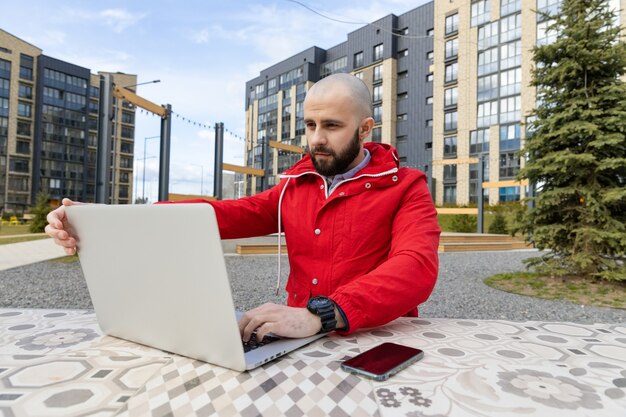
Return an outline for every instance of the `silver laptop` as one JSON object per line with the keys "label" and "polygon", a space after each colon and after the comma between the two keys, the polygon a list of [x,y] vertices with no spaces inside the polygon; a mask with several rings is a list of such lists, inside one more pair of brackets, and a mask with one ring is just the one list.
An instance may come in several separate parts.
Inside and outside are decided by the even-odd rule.
{"label": "silver laptop", "polygon": [[239,371],[252,369],[324,336],[318,335],[301,339],[281,339],[244,353],[222,249],[215,213],[210,204],[167,204],[163,205],[74,205],[66,208],[69,223],[78,239],[77,246],[81,264],[100,327],[107,334]]}

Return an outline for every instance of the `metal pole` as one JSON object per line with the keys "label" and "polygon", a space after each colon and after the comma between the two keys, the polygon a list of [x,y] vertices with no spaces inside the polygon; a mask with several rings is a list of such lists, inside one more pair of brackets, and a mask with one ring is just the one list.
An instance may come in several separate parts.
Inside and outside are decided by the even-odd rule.
{"label": "metal pole", "polygon": [[143,155],[144,153],[143,160],[143,165],[142,184],[142,204],[145,204],[145,175],[146,155],[146,149],[147,137],[145,137],[144,140],[144,144]]}
{"label": "metal pole", "polygon": [[169,178],[170,156],[171,124],[171,104],[165,104],[166,114],[161,121],[161,132],[160,155],[159,178],[159,184],[158,201],[167,201],[169,197]]}
{"label": "metal pole", "polygon": [[111,158],[111,138],[112,134],[113,88],[112,76],[109,74],[104,74],[100,76],[100,90],[101,94],[99,106],[99,114],[97,158],[96,179],[96,188],[95,203],[109,203],[109,173]]}
{"label": "metal pole", "polygon": [[264,172],[262,179],[262,190],[264,191],[269,188],[269,171],[270,173],[269,164],[269,152],[270,150],[268,145],[269,141],[267,137],[263,137],[263,143],[262,164]]}
{"label": "metal pole", "polygon": [[221,122],[215,124],[215,150],[214,173],[214,187],[213,194],[218,200],[222,200],[222,181],[223,159],[223,151],[224,129],[224,124]]}
{"label": "metal pole", "polygon": [[146,156],[146,152],[147,140],[152,139],[160,138],[162,136],[153,136],[151,137],[145,137],[144,140],[144,147],[143,151],[144,155],[143,160],[143,165],[142,186],[142,200],[145,204],[145,166],[147,157]]}
{"label": "metal pole", "polygon": [[477,198],[478,213],[477,228],[477,233],[483,233],[484,227],[483,219],[484,209],[483,187],[484,165],[484,161],[485,155],[481,154],[479,157],[478,170]]}

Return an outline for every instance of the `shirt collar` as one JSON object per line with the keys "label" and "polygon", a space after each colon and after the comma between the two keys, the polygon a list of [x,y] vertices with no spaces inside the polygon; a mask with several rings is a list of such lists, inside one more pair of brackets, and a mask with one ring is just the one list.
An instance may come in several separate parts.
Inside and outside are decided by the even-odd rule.
{"label": "shirt collar", "polygon": [[359,164],[348,171],[344,173],[336,175],[333,177],[325,177],[331,191],[341,182],[345,180],[349,179],[355,176],[357,172],[358,172],[366,166],[367,166],[371,159],[371,155],[369,151],[364,148],[363,150],[364,154],[364,158]]}

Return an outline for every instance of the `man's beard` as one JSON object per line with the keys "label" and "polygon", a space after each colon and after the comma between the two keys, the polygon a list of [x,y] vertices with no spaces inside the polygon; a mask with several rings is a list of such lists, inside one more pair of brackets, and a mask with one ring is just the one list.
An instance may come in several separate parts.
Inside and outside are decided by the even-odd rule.
{"label": "man's beard", "polygon": [[[349,143],[347,147],[338,153],[334,150],[325,146],[320,146],[310,149],[309,153],[316,171],[324,176],[331,177],[340,174],[345,173],[350,165],[357,157],[361,149],[359,134],[359,130],[357,129],[352,140]],[[331,156],[327,160],[320,160],[316,159],[315,152],[327,153]]]}

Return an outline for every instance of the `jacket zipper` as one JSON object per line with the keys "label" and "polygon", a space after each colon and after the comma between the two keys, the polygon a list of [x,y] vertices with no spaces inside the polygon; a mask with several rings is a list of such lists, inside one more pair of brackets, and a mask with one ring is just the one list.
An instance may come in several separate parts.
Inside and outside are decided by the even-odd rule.
{"label": "jacket zipper", "polygon": [[[381,177],[399,172],[397,167],[392,169],[381,173],[375,174],[361,174],[357,176],[344,180],[337,184],[336,189],[341,185],[347,182],[359,179],[365,177],[376,178]],[[280,178],[298,178],[305,175],[311,174],[319,176],[323,181],[325,193],[325,198],[328,199],[328,188],[325,177],[318,173],[314,171],[309,171],[296,175],[280,175]]]}

